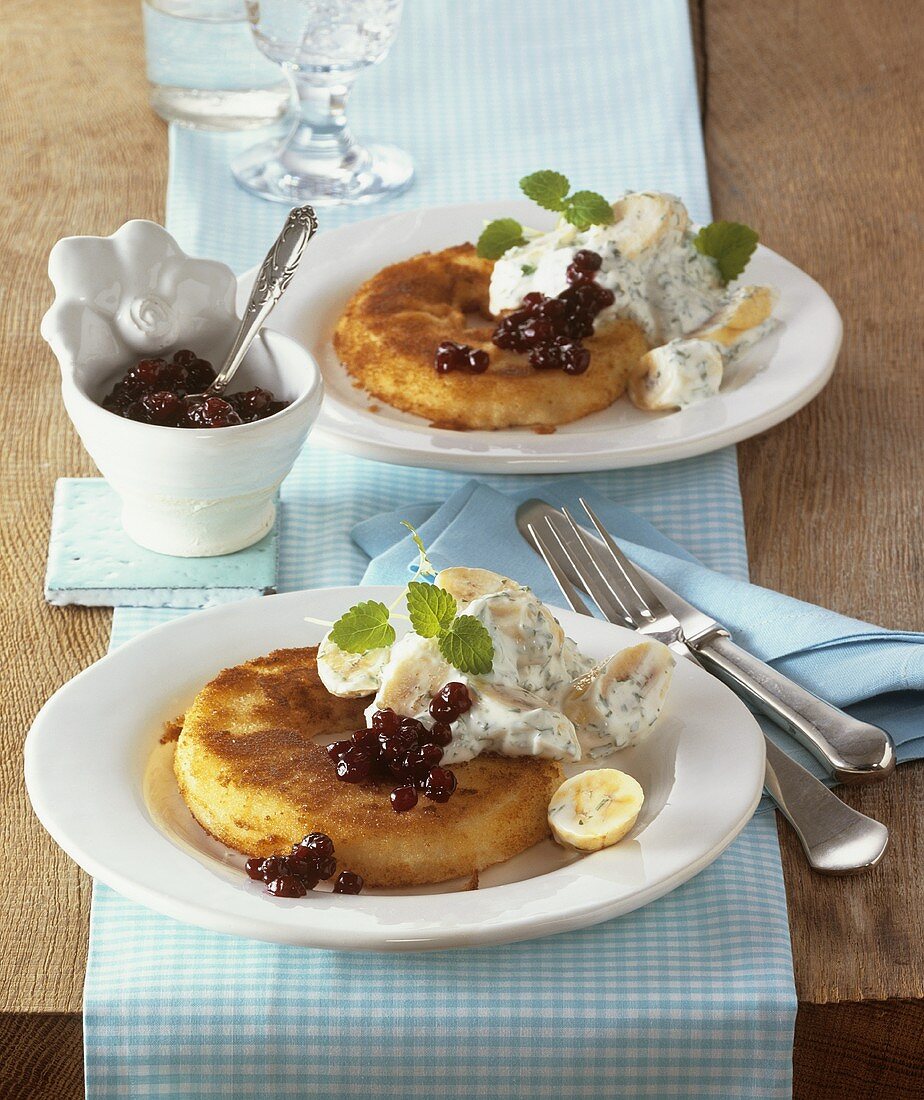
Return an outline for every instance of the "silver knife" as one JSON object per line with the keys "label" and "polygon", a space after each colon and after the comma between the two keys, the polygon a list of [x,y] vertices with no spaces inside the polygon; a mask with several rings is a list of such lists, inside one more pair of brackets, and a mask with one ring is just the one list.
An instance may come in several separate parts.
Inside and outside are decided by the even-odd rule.
{"label": "silver knife", "polygon": [[[858,720],[819,698],[735,644],[725,628],[639,566],[633,563],[682,626],[686,643],[707,670],[732,688],[744,699],[797,739],[841,782],[855,784],[879,780],[891,774],[895,766],[894,744],[886,730]],[[538,524],[547,514],[557,511],[543,500],[529,500],[517,510],[517,526],[529,545],[536,549],[528,530],[528,523]],[[606,552],[605,546],[598,537],[583,527],[581,532]],[[577,575],[568,575],[568,581],[584,590]]]}
{"label": "silver knife", "polygon": [[[889,834],[885,826],[848,806],[809,772],[789,757],[764,735],[766,754],[764,785],[776,805],[794,828],[811,868],[830,875],[856,874],[877,864],[886,850]],[[565,555],[556,553],[550,543],[537,544],[539,528],[532,525],[556,510],[542,501],[530,501],[520,507],[517,514],[518,527],[526,542],[544,558],[569,605],[580,614],[593,614],[579,596]],[[700,659],[684,644],[678,648],[686,658],[697,664]],[[615,615],[613,621],[623,621],[622,615]]]}

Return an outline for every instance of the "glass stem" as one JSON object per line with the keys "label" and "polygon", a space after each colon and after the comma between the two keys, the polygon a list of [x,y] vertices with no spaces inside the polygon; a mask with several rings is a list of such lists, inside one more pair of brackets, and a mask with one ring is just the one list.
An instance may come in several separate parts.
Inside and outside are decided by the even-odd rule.
{"label": "glass stem", "polygon": [[364,149],[357,144],[347,124],[346,106],[354,77],[342,78],[336,85],[320,85],[294,72],[293,77],[299,108],[299,117],[280,154],[280,159],[294,175],[335,179],[352,176],[368,158]]}

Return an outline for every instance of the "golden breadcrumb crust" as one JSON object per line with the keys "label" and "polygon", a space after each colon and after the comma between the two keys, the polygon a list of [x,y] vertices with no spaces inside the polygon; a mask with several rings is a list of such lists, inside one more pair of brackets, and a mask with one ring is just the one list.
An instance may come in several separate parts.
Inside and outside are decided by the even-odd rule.
{"label": "golden breadcrumb crust", "polygon": [[256,857],[283,852],[309,832],[322,831],[334,840],[339,867],[359,872],[369,886],[398,887],[438,882],[469,875],[515,855],[548,835],[547,806],[564,775],[553,761],[485,755],[453,767],[459,789],[446,804],[438,804],[421,797],[415,809],[398,815],[389,806],[391,783],[357,785],[339,781],[323,746],[312,742],[319,734],[332,741],[364,726],[363,711],[370,699],[339,699],[329,694],[316,673],[316,647],[281,650],[223,671],[201,690],[187,713],[177,745],[174,768],[181,793],[195,818],[208,832],[233,849]]}
{"label": "golden breadcrumb crust", "polygon": [[[487,309],[492,262],[479,258],[470,243],[431,253],[425,253],[382,269],[354,293],[336,327],[333,344],[344,366],[365,390],[396,408],[426,418],[436,426],[457,429],[498,429],[518,426],[550,429],[607,407],[625,392],[629,372],[649,348],[640,329],[632,322],[621,320],[583,343],[591,353],[590,367],[584,374],[573,376],[557,370],[535,370],[525,355],[499,349],[490,342],[494,324]],[[487,350],[491,361],[487,373],[476,375],[455,371],[439,375],[433,367],[436,347],[445,339]],[[477,318],[474,328],[466,322],[473,314]]]}

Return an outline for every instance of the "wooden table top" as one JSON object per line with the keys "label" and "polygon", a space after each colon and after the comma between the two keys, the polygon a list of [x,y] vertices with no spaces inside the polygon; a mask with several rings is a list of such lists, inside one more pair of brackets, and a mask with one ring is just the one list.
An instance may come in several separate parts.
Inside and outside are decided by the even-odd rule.
{"label": "wooden table top", "polygon": [[[756,224],[764,241],[813,275],[830,292],[845,318],[845,343],[833,381],[818,398],[786,423],[739,446],[749,552],[755,582],[891,627],[924,630],[924,570],[921,566],[924,388],[916,315],[923,272],[920,101],[914,100],[923,25],[917,0],[779,0],[771,5],[704,0],[691,4],[715,216]],[[54,479],[94,474],[58,399],[57,365],[38,333],[39,318],[51,300],[45,257],[61,235],[110,233],[131,216],[163,221],[167,160],[165,125],[148,110],[138,7],[120,0],[7,0],[0,38],[7,87],[16,91],[3,114],[0,249],[5,286],[0,334],[2,477],[0,648],[7,683],[0,699],[0,849],[17,860],[17,872],[0,877],[0,1043],[6,1050],[0,1081],[3,1096],[81,1095],[80,1013],[91,882],[47,837],[30,811],[22,778],[22,742],[37,709],[56,688],[106,651],[110,619],[108,610],[48,607],[41,595]],[[893,842],[880,867],[852,879],[827,879],[809,872],[787,824],[780,825],[800,1011],[796,1039],[796,1096],[860,1095],[915,1096],[924,1014],[924,882],[924,763],[904,766],[886,785],[843,791],[844,800],[888,824]]]}

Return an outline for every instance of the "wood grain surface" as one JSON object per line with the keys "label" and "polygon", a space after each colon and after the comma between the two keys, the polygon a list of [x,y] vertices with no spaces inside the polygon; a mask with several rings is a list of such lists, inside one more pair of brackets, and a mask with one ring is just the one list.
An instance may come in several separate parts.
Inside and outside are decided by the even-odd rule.
{"label": "wood grain surface", "polygon": [[[915,323],[924,268],[920,54],[924,41],[924,10],[918,0],[779,0],[771,5],[704,0],[691,4],[700,70],[704,125],[716,216],[754,223],[766,243],[806,269],[830,291],[845,319],[845,345],[832,383],[805,411],[738,448],[754,581],[888,626],[924,629],[924,570],[921,559],[924,398],[920,335]],[[6,681],[0,702],[0,845],[23,858],[26,870],[0,878],[0,1096],[81,1095],[79,1020],[89,909],[89,880],[48,839],[30,812],[22,781],[21,743],[35,713],[50,693],[106,650],[109,612],[46,607],[42,590],[52,490],[56,476],[93,474],[57,397],[57,368],[37,329],[52,294],[45,273],[47,252],[64,234],[108,234],[130,216],[163,220],[166,173],[165,127],[147,108],[138,6],[121,0],[5,0],[0,36],[4,108],[0,120],[0,259],[4,273],[0,343],[2,478],[0,538],[0,644]],[[796,1096],[912,1096],[921,1079],[924,915],[924,764],[905,766],[886,785],[843,792],[847,801],[890,825],[893,843],[881,866],[867,875],[837,881],[808,873],[787,825],[780,824],[800,1010],[796,1040]]]}
{"label": "wood grain surface", "polygon": [[0,493],[0,643],[6,689],[0,695],[0,851],[21,853],[30,870],[18,884],[8,875],[0,876],[0,1011],[79,1012],[86,956],[91,881],[52,842],[30,811],[22,778],[22,743],[36,711],[53,691],[106,651],[111,613],[102,609],[50,608],[42,598],[53,484],[58,476],[97,473],[71,427],[60,399],[58,366],[39,334],[39,322],[53,295],[46,275],[48,252],[59,237],[75,234],[109,234],[131,216],[163,221],[166,178],[166,127],[148,108],[138,4],[117,0],[4,0],[0,60],[4,90],[0,130],[0,256],[4,288],[0,338],[2,489]]}
{"label": "wood grain surface", "polygon": [[[715,214],[759,226],[763,241],[813,275],[830,293],[844,317],[844,345],[832,382],[815,401],[782,425],[739,446],[740,468],[752,577],[762,585],[894,628],[924,630],[924,569],[922,565],[922,508],[924,496],[924,372],[921,368],[920,291],[924,274],[924,198],[920,62],[924,7],[916,3],[780,2],[766,5],[710,0],[704,5],[705,133]],[[809,871],[788,824],[780,823],[799,997],[812,1002],[924,997],[924,878],[924,766],[917,763],[882,787],[843,792],[845,800],[889,825],[893,844],[878,869],[853,879],[826,879]]]}

